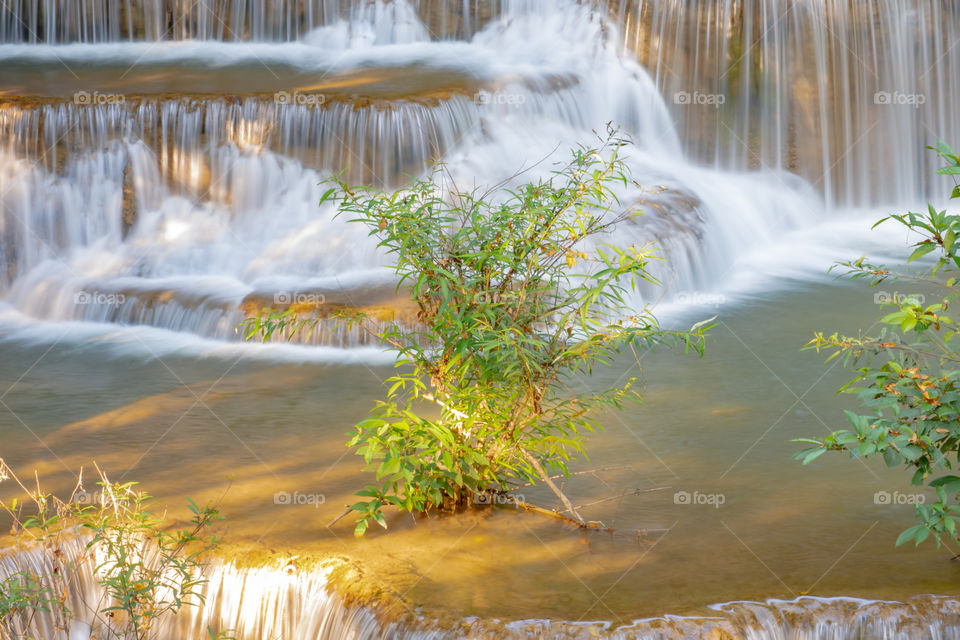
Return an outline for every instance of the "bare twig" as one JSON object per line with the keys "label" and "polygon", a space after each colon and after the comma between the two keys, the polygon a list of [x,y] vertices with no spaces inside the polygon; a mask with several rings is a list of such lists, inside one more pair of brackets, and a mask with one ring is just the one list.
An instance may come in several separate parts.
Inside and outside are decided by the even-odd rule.
{"label": "bare twig", "polygon": [[329,528],[335,525],[340,520],[348,515],[352,510],[348,509],[342,513],[331,521],[331,522],[326,525],[328,529]]}
{"label": "bare twig", "polygon": [[[664,490],[673,488],[668,486],[666,487],[660,487],[649,489],[638,489],[631,491],[626,491],[614,496],[607,497],[602,499],[587,503],[578,505],[578,509],[614,500],[622,499],[623,497]],[[566,510],[558,512],[565,514]]]}
{"label": "bare twig", "polygon": [[522,454],[550,488],[554,492],[564,505],[567,511],[571,513],[579,522],[581,526],[585,526],[585,522],[564,493],[557,486],[543,468],[539,461],[525,449],[521,449]]}
{"label": "bare twig", "polygon": [[601,531],[611,535],[625,538],[648,545],[655,544],[643,539],[645,535],[651,532],[669,531],[669,528],[648,528],[632,531],[622,531],[609,527],[604,526],[603,523],[592,521],[581,523],[561,513],[521,501],[514,501],[513,504],[519,509],[554,518],[565,522],[585,531]]}
{"label": "bare twig", "polygon": [[[612,466],[573,472],[566,474],[556,474],[549,477],[552,479],[557,479],[570,476],[587,475],[592,475],[603,472],[616,470],[633,469],[633,465],[618,465],[616,466]],[[528,487],[536,485],[532,482],[514,486],[511,490],[514,490]]]}

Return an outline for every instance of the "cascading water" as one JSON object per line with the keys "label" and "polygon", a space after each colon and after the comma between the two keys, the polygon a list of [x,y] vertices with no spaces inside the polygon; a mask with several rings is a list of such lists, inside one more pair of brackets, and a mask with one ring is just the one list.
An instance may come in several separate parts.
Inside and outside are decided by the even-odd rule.
{"label": "cascading water", "polygon": [[[624,199],[646,199],[646,216],[620,230],[625,241],[657,243],[670,262],[661,275],[671,294],[739,285],[745,255],[777,245],[781,238],[853,216],[852,209],[908,203],[939,193],[920,148],[935,139],[960,140],[960,15],[953,4],[915,0],[710,0],[613,0],[596,4],[571,0],[5,0],[0,18],[0,332],[29,323],[51,340],[142,324],[160,330],[162,341],[219,344],[236,338],[235,328],[250,308],[309,300],[348,306],[396,306],[391,282],[366,231],[335,217],[333,206],[318,207],[325,177],[342,170],[349,179],[393,188],[440,159],[458,185],[492,184],[538,162],[523,178],[546,175],[567,150],[613,121],[634,139],[628,161],[642,188],[626,190]],[[749,638],[960,638],[952,603],[930,598],[906,604],[839,600],[723,604],[714,618],[641,621],[615,632],[599,626],[541,624],[543,635],[659,638],[707,632]],[[324,574],[271,569],[241,570],[224,565],[210,575],[208,607],[176,621],[170,637],[200,637],[208,623],[239,630],[242,637],[431,637],[427,632],[385,630],[370,611],[346,608],[326,592]],[[353,359],[370,340],[363,331],[330,325],[312,334],[311,341],[337,349],[330,359]],[[776,255],[777,266],[801,266],[820,238]],[[502,632],[524,637],[540,623],[526,622]]]}
{"label": "cascading water", "polygon": [[[58,44],[73,42],[94,43],[102,42],[201,39],[228,41],[291,41],[311,30],[343,21],[355,23],[373,16],[384,29],[391,30],[394,25],[413,26],[412,18],[438,16],[435,26],[447,33],[471,35],[474,29],[490,12],[490,1],[451,3],[441,0],[415,0],[411,3],[367,2],[345,2],[341,0],[286,0],[267,2],[242,0],[183,2],[176,0],[10,0],[0,18],[0,35],[4,42],[20,42]],[[422,25],[414,25],[415,32],[422,32]]]}
{"label": "cascading water", "polygon": [[932,159],[922,145],[960,137],[960,114],[955,106],[960,93],[960,50],[953,45],[960,39],[960,6],[952,2],[919,2],[908,0],[731,0],[693,3],[652,0],[621,0],[611,3],[625,30],[625,46],[640,58],[674,108],[686,151],[722,169],[781,168],[800,174],[824,193],[828,207],[914,204],[931,193]]}
{"label": "cascading water", "polygon": [[[954,3],[901,0],[846,1],[734,0],[688,3],[665,0],[608,0],[605,4],[622,29],[624,46],[638,55],[668,99],[677,103],[674,111],[688,151],[723,168],[774,167],[795,171],[824,188],[828,203],[849,206],[914,198],[928,189],[928,159],[916,145],[933,137],[955,138],[960,126],[954,103],[960,88],[954,69],[960,60],[958,10]],[[553,13],[552,3],[523,0],[409,0],[405,2],[349,2],[345,0],[184,2],[171,0],[9,0],[0,14],[0,43],[96,43],[195,39],[223,41],[284,42],[301,39],[329,47],[330,43],[388,43],[469,38],[495,18],[524,12]],[[879,172],[895,178],[877,186],[870,178]],[[339,26],[356,37],[345,39],[335,33]]]}
{"label": "cascading water", "polygon": [[[361,605],[348,606],[330,589],[329,576],[344,561],[332,559],[323,566],[302,570],[294,562],[246,570],[227,563],[209,566],[195,597],[178,614],[159,618],[151,631],[155,637],[200,638],[219,630],[238,640],[273,638],[305,640],[375,640],[389,637],[398,640],[448,640],[492,637],[520,640],[524,638],[656,640],[671,638],[774,638],[814,640],[858,640],[862,638],[883,638],[887,640],[915,640],[922,637],[949,640],[960,638],[960,600],[925,595],[906,602],[874,601],[851,598],[800,598],[791,601],[737,602],[715,605],[711,615],[699,617],[668,617],[638,620],[614,629],[606,622],[569,623],[527,620],[504,624],[476,620],[463,623],[458,631],[443,630],[427,619],[392,621]],[[33,616],[24,637],[31,632],[47,640],[87,640],[103,632],[104,620],[90,613],[88,604],[108,601],[94,577],[82,542],[66,539],[60,549],[65,555],[56,562],[74,566],[65,584],[66,604],[76,613],[67,631],[58,631],[48,615]],[[14,554],[0,554],[0,578],[25,571],[48,576],[53,566],[51,553],[36,547]],[[62,580],[46,586],[64,589]]]}
{"label": "cascading water", "polygon": [[[491,183],[504,178],[533,160],[543,160],[535,171],[544,175],[561,147],[590,139],[591,131],[614,121],[637,141],[630,160],[637,179],[646,186],[666,185],[668,195],[652,199],[650,215],[627,230],[637,242],[658,241],[673,268],[663,276],[675,291],[712,286],[730,269],[733,256],[817,217],[816,194],[787,173],[721,174],[685,161],[665,103],[643,68],[621,54],[617,26],[589,5],[568,1],[547,3],[503,2],[499,16],[467,42],[428,42],[427,29],[410,26],[416,14],[402,2],[357,3],[350,21],[342,20],[308,33],[295,45],[193,43],[171,48],[147,44],[72,44],[61,47],[15,44],[0,46],[0,58],[26,76],[34,64],[49,71],[67,57],[82,73],[124,68],[108,90],[91,87],[67,101],[56,98],[63,85],[49,81],[44,99],[14,98],[0,114],[4,145],[0,185],[3,203],[2,250],[4,296],[18,312],[51,321],[78,320],[142,324],[218,338],[231,337],[246,298],[281,292],[263,290],[284,281],[286,292],[302,293],[315,277],[340,278],[362,271],[373,274],[381,261],[361,231],[334,218],[333,208],[317,209],[323,175],[346,169],[348,178],[390,185],[441,157],[460,183]],[[432,97],[385,98],[373,89],[373,99],[337,92],[337,81],[322,92],[299,90],[233,99],[167,98],[119,93],[130,70],[144,63],[160,75],[219,66],[231,71],[281,64],[296,88],[331,73],[356,81],[356,74],[388,76],[399,68],[442,70]],[[222,92],[237,92],[237,81],[227,80]],[[354,38],[364,24],[371,37]],[[645,195],[639,190],[624,196],[635,200]],[[69,85],[72,71],[58,74]],[[578,45],[556,48],[558,40]]]}

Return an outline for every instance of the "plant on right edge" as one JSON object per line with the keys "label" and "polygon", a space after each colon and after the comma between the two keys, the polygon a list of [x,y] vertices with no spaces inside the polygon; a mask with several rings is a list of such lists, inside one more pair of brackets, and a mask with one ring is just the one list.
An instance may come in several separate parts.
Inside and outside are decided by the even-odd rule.
{"label": "plant on right edge", "polygon": [[[858,397],[864,413],[844,412],[852,428],[835,431],[825,438],[803,438],[794,441],[812,446],[795,455],[806,464],[830,450],[846,451],[853,457],[882,456],[888,467],[903,466],[913,471],[913,485],[928,485],[936,490],[937,502],[916,505],[919,523],[901,533],[897,545],[913,540],[917,545],[932,536],[940,546],[941,536],[958,537],[960,476],[948,473],[960,460],[960,345],[957,340],[960,329],[947,312],[960,296],[960,216],[929,205],[927,212],[888,216],[876,224],[894,220],[919,236],[907,265],[933,253],[936,259],[916,272],[867,263],[864,258],[840,263],[850,280],[868,279],[872,288],[886,281],[907,281],[937,292],[937,300],[927,306],[924,294],[897,296],[884,302],[894,308],[877,320],[882,329],[873,337],[816,334],[805,348],[834,350],[827,361],[842,356],[844,363],[858,365],[858,376],[842,389]],[[937,174],[960,176],[960,157],[944,142],[930,148],[947,163]],[[950,199],[960,198],[960,186],[954,185]]]}

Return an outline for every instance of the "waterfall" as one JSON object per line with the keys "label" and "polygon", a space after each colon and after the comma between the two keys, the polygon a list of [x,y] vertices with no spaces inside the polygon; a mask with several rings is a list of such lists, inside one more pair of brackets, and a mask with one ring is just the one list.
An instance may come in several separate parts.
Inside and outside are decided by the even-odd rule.
{"label": "waterfall", "polygon": [[[151,627],[151,637],[200,639],[208,637],[208,629],[227,632],[238,640],[258,640],[262,638],[371,639],[389,636],[397,638],[431,638],[433,634],[405,630],[395,624],[381,622],[371,610],[361,607],[347,607],[328,587],[328,574],[337,562],[331,561],[327,567],[299,571],[295,566],[240,569],[231,564],[208,565],[203,583],[177,614],[163,616]],[[40,612],[30,617],[31,625],[20,630],[23,638],[31,634],[46,640],[86,640],[104,633],[108,617],[91,610],[108,606],[109,598],[93,575],[95,548],[88,552],[82,539],[63,539],[57,549],[63,555],[54,555],[52,548],[37,546],[14,552],[0,550],[0,579],[25,571],[39,577],[43,585],[67,596],[65,604],[72,613],[66,630],[57,629],[57,619],[51,612]],[[67,571],[66,580],[52,576],[55,569]]]}
{"label": "waterfall", "polygon": [[[948,640],[960,638],[960,601],[948,597],[919,596],[904,602],[840,598],[801,597],[791,601],[737,602],[714,605],[709,615],[688,617],[672,616],[635,621],[616,627],[607,622],[574,623],[528,620],[507,622],[464,620],[453,630],[406,610],[392,619],[368,606],[346,603],[331,583],[331,572],[339,567],[349,569],[348,560],[333,558],[317,566],[300,567],[296,560],[257,568],[241,568],[229,563],[208,565],[204,572],[205,583],[196,590],[202,598],[193,598],[178,614],[162,616],[152,629],[153,637],[188,639],[208,638],[208,629],[227,632],[238,640],[277,638],[304,640],[373,640],[384,638],[399,640],[446,640],[497,637],[518,640],[531,637],[573,640],[598,638],[644,640],[685,637],[710,637],[738,639],[773,638],[816,640],[859,640],[863,639],[914,640],[921,637]],[[74,613],[67,631],[57,631],[53,615],[41,612],[32,617],[31,631],[46,640],[87,640],[102,630],[103,621],[88,609],[91,603],[108,603],[102,588],[96,583],[82,540],[63,540],[61,557],[54,556],[50,549],[34,547],[14,552],[0,550],[0,580],[16,572],[28,571],[40,577],[47,586],[66,585],[67,605]],[[69,566],[70,560],[75,563],[65,580],[50,578],[55,566]]]}
{"label": "waterfall", "polygon": [[309,31],[343,21],[355,22],[366,17],[381,18],[383,27],[399,16],[416,15],[426,26],[433,38],[469,38],[494,16],[500,13],[503,0],[412,0],[408,3],[393,3],[389,0],[230,0],[198,0],[191,2],[179,0],[6,0],[4,13],[0,18],[0,41],[49,44],[198,39],[228,41],[289,41],[302,37]]}
{"label": "waterfall", "polygon": [[[52,321],[145,325],[219,340],[236,339],[235,327],[255,301],[336,294],[347,306],[363,292],[341,284],[358,278],[374,290],[388,282],[381,258],[365,234],[317,205],[323,178],[342,171],[348,180],[393,188],[440,159],[461,184],[491,184],[540,159],[525,179],[548,175],[550,163],[612,121],[635,140],[628,160],[638,182],[658,193],[627,189],[624,198],[645,201],[646,216],[623,230],[630,242],[658,244],[670,265],[657,273],[668,286],[667,299],[682,291],[721,288],[734,280],[742,257],[791,233],[850,215],[851,208],[904,206],[941,193],[922,144],[960,135],[960,48],[960,12],[949,3],[909,1],[722,0],[693,3],[670,0],[223,0],[8,0],[0,13],[0,62],[5,68],[0,120],[0,299],[22,316]],[[338,347],[363,346],[363,338],[332,326],[310,340]]]}
{"label": "waterfall", "polygon": [[[623,31],[623,46],[644,64],[669,102],[688,153],[719,168],[740,170],[766,167],[797,172],[824,192],[828,206],[841,207],[911,202],[933,190],[929,156],[920,147],[936,138],[956,140],[960,131],[960,114],[955,106],[960,95],[960,50],[953,46],[960,38],[960,9],[955,3],[913,0],[821,0],[717,0],[691,3],[672,0],[609,0],[603,3]],[[105,43],[194,39],[227,42],[333,41],[337,25],[350,25],[350,42],[375,44],[472,38],[492,21],[532,12],[547,15],[556,10],[552,3],[523,0],[375,0],[199,0],[7,0],[0,15],[0,43]]]}
{"label": "waterfall", "polygon": [[[816,191],[783,169],[733,174],[689,163],[682,152],[682,138],[652,77],[623,49],[621,28],[604,12],[576,0],[505,1],[488,8],[468,41],[434,40],[419,15],[449,15],[456,4],[394,2],[348,2],[334,20],[331,5],[250,2],[217,4],[220,17],[247,21],[247,43],[235,43],[218,31],[181,34],[206,38],[172,48],[144,42],[120,42],[121,17],[148,25],[140,9],[161,7],[167,19],[181,11],[181,4],[87,3],[72,5],[79,15],[52,11],[56,3],[14,3],[4,19],[33,25],[51,37],[27,41],[6,29],[0,56],[21,96],[5,98],[0,118],[0,295],[21,315],[53,321],[147,325],[221,340],[237,337],[232,329],[252,300],[318,295],[313,278],[341,281],[366,273],[369,286],[383,285],[382,259],[363,230],[336,217],[333,207],[317,208],[324,177],[344,170],[349,180],[391,186],[440,158],[459,184],[494,184],[538,159],[542,162],[523,178],[544,177],[573,144],[593,140],[592,132],[614,121],[637,142],[630,152],[631,169],[644,189],[626,189],[624,199],[646,201],[647,216],[622,230],[634,243],[656,242],[671,263],[658,275],[676,291],[712,287],[728,278],[735,257],[821,216]],[[363,346],[363,339],[331,327],[312,339],[333,346]],[[296,37],[284,29],[266,34],[264,25],[291,25],[293,8],[304,22],[298,42],[271,42]],[[168,95],[177,83],[231,96]],[[83,37],[65,36],[97,23],[98,15],[105,23]],[[165,78],[161,96],[149,84],[152,78]],[[340,288],[347,305],[361,292]],[[183,21],[200,25],[198,16],[183,14]]]}
{"label": "waterfall", "polygon": [[[688,152],[714,166],[732,169],[775,167],[794,171],[818,186],[832,207],[910,203],[935,193],[930,155],[921,148],[939,139],[960,139],[960,111],[956,106],[960,93],[960,50],[953,46],[960,38],[960,7],[956,3],[907,0],[872,0],[868,2],[781,0],[730,0],[688,3],[665,0],[619,0],[614,10],[624,27],[624,46],[639,56],[673,107]],[[720,106],[708,97],[721,96]]]}

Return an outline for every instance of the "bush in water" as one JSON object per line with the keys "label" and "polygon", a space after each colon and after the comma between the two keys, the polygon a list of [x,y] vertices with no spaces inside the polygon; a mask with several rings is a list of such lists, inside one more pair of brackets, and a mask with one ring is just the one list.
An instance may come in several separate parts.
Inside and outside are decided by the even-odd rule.
{"label": "bush in water", "polygon": [[[417,311],[417,328],[391,326],[378,334],[382,344],[396,352],[398,373],[387,381],[387,397],[373,408],[374,416],[359,423],[350,442],[378,479],[357,493],[364,499],[349,507],[360,515],[355,532],[361,536],[373,521],[386,528],[383,508],[390,505],[412,512],[465,505],[528,483],[544,481],[559,497],[572,517],[584,522],[551,478],[566,473],[569,459],[583,453],[582,434],[600,427],[590,413],[600,409],[616,408],[637,395],[632,389],[635,379],[604,390],[571,391],[597,365],[609,363],[625,347],[671,344],[702,352],[707,325],[703,322],[686,331],[664,331],[647,309],[630,314],[629,294],[642,282],[658,284],[647,268],[654,256],[652,247],[620,247],[609,242],[616,225],[640,214],[634,207],[622,207],[612,188],[632,186],[620,154],[624,143],[611,133],[598,149],[577,148],[570,163],[554,172],[551,178],[526,184],[512,191],[500,187],[484,193],[442,188],[440,171],[393,194],[338,183],[323,196],[339,201],[340,212],[365,225],[391,258],[401,288],[409,291]],[[254,319],[246,333],[268,336],[291,315],[271,314]]]}
{"label": "bush in water", "polygon": [[[960,296],[960,216],[929,206],[927,212],[888,216],[879,222],[896,221],[920,237],[907,261],[908,264],[935,252],[936,260],[918,272],[867,263],[864,258],[840,264],[851,279],[868,279],[872,286],[900,280],[937,292],[932,305],[924,295],[877,294],[877,301],[894,308],[877,321],[882,327],[875,337],[816,334],[806,348],[834,350],[828,360],[841,356],[846,364],[866,362],[856,369],[859,375],[843,389],[857,396],[866,415],[845,412],[852,429],[839,430],[822,439],[800,439],[795,441],[813,446],[796,454],[805,465],[829,450],[848,451],[851,457],[881,455],[888,466],[904,466],[913,471],[912,483],[934,488],[938,499],[934,504],[915,504],[920,523],[902,532],[896,545],[912,540],[918,544],[932,535],[939,545],[942,534],[956,539],[960,522],[960,507],[955,502],[960,489],[960,477],[942,473],[960,459],[960,346],[957,339],[960,329],[947,312]],[[942,141],[932,148],[947,163],[937,174],[960,176],[960,157]],[[960,186],[954,186],[950,199],[960,198]]]}

